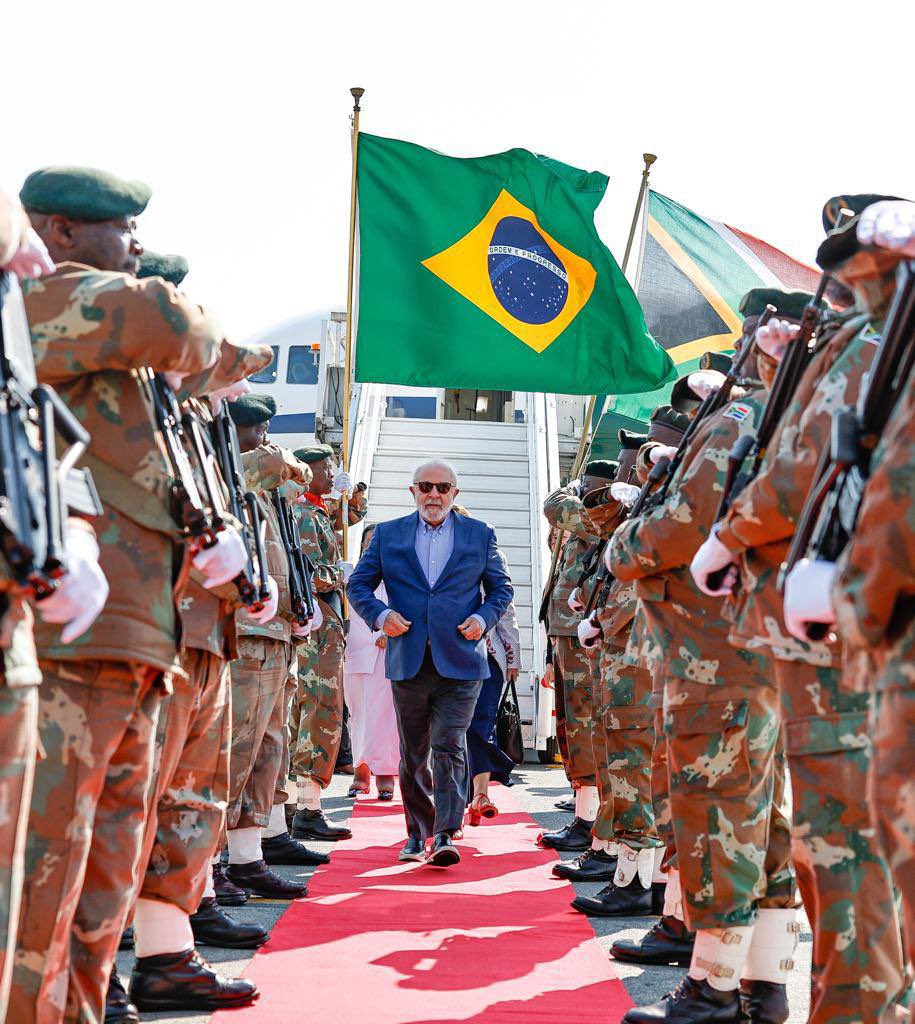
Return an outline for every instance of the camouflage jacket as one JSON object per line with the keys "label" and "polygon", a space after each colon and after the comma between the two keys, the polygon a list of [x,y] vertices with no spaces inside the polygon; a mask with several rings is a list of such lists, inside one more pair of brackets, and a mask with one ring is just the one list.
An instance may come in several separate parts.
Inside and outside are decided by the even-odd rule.
{"label": "camouflage jacket", "polygon": [[769,454],[756,478],[737,496],[719,529],[718,538],[738,557],[742,584],[727,608],[733,622],[732,641],[735,645],[768,651],[777,658],[836,668],[842,663],[839,645],[806,644],[794,638],[784,629],[782,599],[776,588],[779,569],[787,552],[807,494],[813,482],[822,450],[828,447],[833,413],[856,400],[862,377],[875,353],[872,334],[864,327],[865,319],[855,317],[847,326],[833,333],[813,358],[769,445]]}
{"label": "camouflage jacket", "polygon": [[[325,614],[329,613],[330,607],[326,602],[332,593],[343,594],[343,568],[337,564],[342,557],[335,530],[342,527],[342,503],[337,499],[325,499],[325,509],[305,498],[298,501],[293,507],[300,531],[302,547],[314,570],[312,579],[315,595],[325,598],[322,602]],[[368,507],[365,491],[357,491],[352,497],[349,504],[350,520],[358,515],[360,519],[365,517]]]}
{"label": "camouflage jacket", "polygon": [[547,634],[554,636],[576,636],[580,616],[568,607],[568,598],[578,585],[584,565],[585,557],[599,540],[589,520],[583,503],[568,486],[554,492],[546,498],[543,511],[550,526],[563,531],[568,535],[563,545],[558,564],[554,583],[549,598],[547,617]]}
{"label": "camouflage jacket", "polygon": [[611,569],[619,580],[635,580],[638,603],[628,650],[630,658],[667,674],[705,684],[724,685],[746,681],[769,682],[770,673],[763,657],[732,648],[728,642],[729,624],[723,615],[722,600],[700,593],[688,569],[693,556],[708,536],[722,495],[730,450],[737,439],[753,430],[763,405],[752,397],[732,402],[700,424],[662,503],[637,518],[623,523],[610,542]]}
{"label": "camouflage jacket", "polygon": [[271,443],[267,443],[242,455],[242,466],[245,478],[245,486],[256,494],[265,525],[265,552],[268,572],[276,581],[279,591],[278,615],[268,623],[258,624],[250,620],[243,608],[236,612],[236,629],[239,636],[262,636],[289,643],[293,642],[291,627],[293,620],[289,582],[289,569],[287,555],[280,535],[279,524],[273,504],[267,492],[274,490],[289,480],[305,486],[310,482],[311,472],[307,465],[298,461],[291,451]]}
{"label": "camouflage jacket", "polygon": [[[899,685],[915,686],[915,635],[912,628],[915,617],[915,374],[913,370],[905,393],[889,421],[873,457],[873,464],[859,513],[855,532],[839,563],[834,594],[840,632],[846,644],[856,647],[881,648],[881,654],[891,650],[893,659],[900,666],[908,660],[908,676],[899,678]],[[878,674],[884,681],[893,680],[891,672]]]}
{"label": "camouflage jacket", "polygon": [[38,622],[35,636],[42,657],[66,659],[97,658],[138,661],[167,670],[176,662],[177,630],[173,585],[179,575],[182,555],[168,501],[169,476],[144,395],[132,371],[150,365],[154,370],[194,374],[207,369],[218,356],[219,336],[201,310],[160,278],[136,279],[120,273],[102,272],[78,264],[62,263],[53,275],[25,283],[25,299],[39,380],[52,385],[92,437],[84,462],[92,471],[105,511],[95,524],[101,550],[100,563],[111,589],[107,604],[91,628],[69,646],[60,643],[60,627]]}

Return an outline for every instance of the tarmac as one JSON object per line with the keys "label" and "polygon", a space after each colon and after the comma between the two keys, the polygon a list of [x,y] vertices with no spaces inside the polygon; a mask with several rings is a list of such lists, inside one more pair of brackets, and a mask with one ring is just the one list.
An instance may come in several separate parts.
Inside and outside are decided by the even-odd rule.
{"label": "tarmac", "polygon": [[[570,791],[561,767],[527,763],[516,770],[514,792],[530,815],[547,830],[557,829],[569,820],[569,814],[555,809],[555,802],[569,796]],[[634,1003],[639,1005],[655,1001],[672,989],[686,973],[680,968],[654,966],[643,968],[611,961],[613,970],[623,981]],[[803,929],[789,985],[790,1018],[788,1024],[803,1024],[808,1016],[811,945],[812,937],[806,919],[802,914]],[[618,938],[638,938],[653,924],[655,918],[590,918],[597,940],[605,950]],[[228,908],[230,914],[239,920],[258,923],[269,929],[280,918],[288,903],[252,899],[243,907]],[[200,953],[225,977],[243,977],[252,956],[250,952],[200,947]],[[353,801],[345,795],[351,782],[351,776],[336,775],[323,800],[325,813],[333,822],[344,823],[350,815]],[[189,1012],[178,1014],[170,1012],[159,1014],[142,1013],[142,1020],[166,1022],[170,1024],[210,1024],[210,1013]],[[117,967],[126,986],[133,963],[133,953],[119,953]],[[276,868],[277,873],[284,877],[307,880],[314,868]],[[591,894],[601,889],[601,884],[575,885],[576,892]],[[337,844],[308,842],[309,847],[331,853]],[[303,962],[303,973],[296,981],[307,978],[307,962]],[[575,854],[565,854],[570,860]]]}

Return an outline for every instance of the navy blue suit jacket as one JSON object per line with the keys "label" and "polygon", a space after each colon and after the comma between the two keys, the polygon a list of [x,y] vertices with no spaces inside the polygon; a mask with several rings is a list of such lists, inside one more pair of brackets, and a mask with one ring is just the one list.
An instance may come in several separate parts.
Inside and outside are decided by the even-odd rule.
{"label": "navy blue suit jacket", "polygon": [[[386,674],[390,680],[411,679],[420,671],[428,643],[436,670],[445,678],[472,680],[489,677],[485,640],[467,641],[456,629],[471,613],[480,615],[489,631],[501,618],[513,596],[513,587],[498,549],[494,529],[481,521],[454,514],[453,551],[434,587],[429,586],[414,548],[419,514],[415,514],[379,524],[348,582],[347,591],[351,606],[372,629],[387,606],[411,622],[409,631],[399,637],[388,637],[386,649]],[[373,592],[383,580],[387,592],[388,606],[378,600]]]}

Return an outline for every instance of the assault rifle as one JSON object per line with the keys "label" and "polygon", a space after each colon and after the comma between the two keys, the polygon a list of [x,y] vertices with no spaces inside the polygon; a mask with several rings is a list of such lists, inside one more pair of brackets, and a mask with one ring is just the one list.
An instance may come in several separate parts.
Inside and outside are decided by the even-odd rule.
{"label": "assault rifle", "polygon": [[[89,471],[73,468],[89,444],[89,435],[50,386],[37,384],[30,335],[18,282],[12,274],[0,272],[0,548],[14,580],[39,600],[53,592],[67,569],[64,541],[64,525],[68,510],[91,516],[101,515],[102,508]],[[69,446],[58,460],[57,435]]]}
{"label": "assault rifle", "polygon": [[[822,454],[815,483],[808,495],[787,558],[779,575],[779,587],[796,562],[809,553],[811,558],[834,562],[839,558],[854,531],[870,470],[872,455],[893,412],[908,383],[915,365],[915,260],[905,260],[899,265],[894,296],[886,318],[879,347],[857,405],[840,410],[833,418],[830,447]],[[816,642],[825,638],[829,628],[821,623],[810,623],[808,638]]]}
{"label": "assault rifle", "polygon": [[247,553],[247,563],[242,573],[234,581],[243,602],[250,610],[259,611],[269,597],[268,577],[262,530],[263,518],[255,494],[245,489],[237,431],[224,401],[218,412],[214,412],[211,427],[211,436],[217,461],[229,494],[229,511],[240,524],[242,537]]}
{"label": "assault rifle", "polygon": [[704,398],[681,438],[674,456],[669,461],[668,469],[660,488],[652,496],[652,505],[661,504],[665,499],[671,483],[686,455],[693,438],[702,422],[722,408],[730,401],[730,394],[733,387],[740,378],[741,372],[755,346],[757,332],[769,321],[776,311],[774,306],[768,305],[758,321],[753,334],[734,361],[721,387]]}
{"label": "assault rifle", "polygon": [[315,609],[311,581],[312,567],[302,551],[299,530],[287,502],[280,494],[278,488],[270,491],[270,498],[277,515],[281,541],[286,552],[289,565],[289,581],[292,610],[298,624],[303,627],[313,618]]}

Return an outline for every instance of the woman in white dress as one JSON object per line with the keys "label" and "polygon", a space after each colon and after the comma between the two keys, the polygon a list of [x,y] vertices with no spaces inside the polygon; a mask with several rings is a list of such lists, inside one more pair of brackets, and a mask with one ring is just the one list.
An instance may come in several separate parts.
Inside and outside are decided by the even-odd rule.
{"label": "woman in white dress", "polygon": [[[349,724],[355,773],[350,795],[369,793],[372,775],[376,780],[379,800],[391,800],[400,761],[399,739],[391,685],[385,674],[384,650],[386,638],[383,632],[371,630],[359,616],[351,615],[344,665],[344,696],[349,712]],[[364,552],[370,540],[374,527],[365,526],[360,549]],[[383,584],[376,591],[376,596],[383,601],[387,600]]]}

